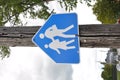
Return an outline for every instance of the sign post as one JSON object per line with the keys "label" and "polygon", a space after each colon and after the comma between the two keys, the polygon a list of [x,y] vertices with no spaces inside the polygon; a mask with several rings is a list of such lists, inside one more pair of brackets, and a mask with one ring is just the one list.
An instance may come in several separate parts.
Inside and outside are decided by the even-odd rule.
{"label": "sign post", "polygon": [[32,39],[35,44],[39,47],[49,56],[57,63],[79,63],[79,37],[74,35],[79,34],[78,24],[77,19],[77,14],[75,13],[69,13],[67,14],[55,14],[51,15],[49,19],[46,22],[37,32],[34,36],[33,39]]}

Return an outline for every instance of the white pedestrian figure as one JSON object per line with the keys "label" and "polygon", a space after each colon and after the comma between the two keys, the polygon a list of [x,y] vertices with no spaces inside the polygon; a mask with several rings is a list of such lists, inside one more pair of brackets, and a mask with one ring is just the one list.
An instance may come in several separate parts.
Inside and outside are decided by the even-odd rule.
{"label": "white pedestrian figure", "polygon": [[61,42],[57,39],[51,42],[51,43],[47,45],[46,43],[45,48],[49,48],[48,47],[56,51],[57,51],[58,54],[61,54],[59,50],[60,49],[64,50],[73,49],[76,47],[74,46],[67,46],[70,44],[74,42],[74,40],[71,40],[67,42],[65,41],[61,41]]}
{"label": "white pedestrian figure", "polygon": [[[74,35],[69,35],[64,33],[66,32],[74,27],[74,25],[71,25],[64,29],[59,29],[55,26],[57,25],[52,25],[52,27],[50,27],[46,30],[44,35],[48,38],[52,40],[53,42],[54,38],[54,37],[58,36],[64,38],[74,38],[76,36]],[[43,34],[39,34],[42,35],[43,37]]]}

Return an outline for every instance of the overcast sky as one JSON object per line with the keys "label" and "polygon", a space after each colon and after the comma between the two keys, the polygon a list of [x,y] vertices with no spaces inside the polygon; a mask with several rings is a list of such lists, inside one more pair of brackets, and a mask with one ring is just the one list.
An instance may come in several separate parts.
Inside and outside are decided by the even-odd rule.
{"label": "overcast sky", "polygon": [[[106,55],[105,53],[106,53],[108,49],[104,49],[100,48],[99,49],[93,48],[80,48],[80,56],[81,62],[78,64],[73,64],[75,65],[69,64],[57,64],[48,57],[40,48],[36,47],[11,47],[11,54],[9,58],[5,59],[0,61],[0,80],[89,80],[103,80],[101,77],[101,73],[102,69],[100,68],[104,67],[98,62],[100,61],[104,61],[104,59]],[[78,4],[77,8],[73,11],[71,12],[76,12],[78,15],[78,23],[81,24],[100,24],[100,22],[96,20],[96,18],[94,14],[93,16],[92,9],[83,4]],[[42,25],[46,22],[43,20],[38,19],[34,20],[28,19],[23,19],[23,21],[27,21],[28,23],[26,24],[30,26],[37,25]],[[59,5],[54,2],[52,2],[49,6],[56,11],[58,12],[56,13],[65,13],[65,9],[64,11],[62,8],[59,8]],[[9,25],[8,23],[7,25]]]}

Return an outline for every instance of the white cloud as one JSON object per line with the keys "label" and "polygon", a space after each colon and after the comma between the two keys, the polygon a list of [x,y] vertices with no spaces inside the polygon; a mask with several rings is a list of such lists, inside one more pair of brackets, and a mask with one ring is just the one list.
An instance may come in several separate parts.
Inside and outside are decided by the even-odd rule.
{"label": "white cloud", "polygon": [[51,1],[48,6],[49,8],[50,6],[50,9],[55,11],[57,13],[66,13],[65,9],[61,7],[59,3],[56,1]]}
{"label": "white cloud", "polygon": [[[28,47],[30,48],[24,47],[22,48],[18,47],[14,47],[16,48],[11,48],[11,54],[10,58],[6,59],[2,61],[0,61],[1,70],[0,75],[1,73],[0,79],[5,80],[72,80],[72,75],[73,71],[72,70],[72,66],[67,64],[57,64],[51,60],[48,56],[44,55],[46,54],[38,48]],[[2,64],[3,63],[5,64]]]}
{"label": "white cloud", "polygon": [[88,7],[86,4],[82,4],[78,3],[77,5],[77,9],[76,7],[73,11],[70,12],[76,12],[78,15],[78,23],[79,25],[84,24],[101,24],[101,22],[97,21],[97,19],[95,15],[93,14],[92,7]]}
{"label": "white cloud", "polygon": [[[80,51],[80,57],[81,59],[80,64],[76,64],[72,66],[74,70],[73,73],[73,79],[76,80],[89,80],[87,79],[92,80],[103,80],[101,77],[101,72],[102,72],[101,68],[104,66],[102,65],[97,61],[103,61],[104,60],[108,49],[106,48],[107,49],[101,48],[81,48]],[[102,49],[104,52],[101,52]],[[101,55],[102,53],[102,57]]]}

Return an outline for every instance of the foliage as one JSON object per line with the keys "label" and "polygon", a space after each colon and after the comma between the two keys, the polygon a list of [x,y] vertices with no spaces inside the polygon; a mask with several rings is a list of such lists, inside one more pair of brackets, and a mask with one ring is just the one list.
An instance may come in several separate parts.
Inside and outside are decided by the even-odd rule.
{"label": "foliage", "polygon": [[[13,23],[13,25],[21,23],[20,18],[20,14],[22,14],[26,17],[27,12],[30,13],[31,17],[35,18],[34,17],[36,16],[42,18],[43,18],[42,15],[45,14],[46,16],[44,18],[50,14],[47,13],[50,13],[46,10],[48,10],[48,8],[43,1],[44,0],[0,0],[0,25],[3,25],[8,22]],[[36,11],[37,10],[35,10],[37,6],[43,7],[41,9]]]}
{"label": "foliage", "polygon": [[97,0],[94,6],[93,7],[93,13],[98,17],[96,18],[104,24],[109,24],[112,23],[110,24],[115,23],[118,21],[116,20],[120,18],[120,1],[114,0]]}
{"label": "foliage", "polygon": [[80,0],[80,4],[81,3],[85,2],[88,6],[92,6],[92,2],[94,1],[95,2],[97,0]]}
{"label": "foliage", "polygon": [[[34,18],[47,19],[51,13],[55,13],[54,10],[50,10],[50,9],[47,5],[50,3],[48,2],[53,0],[0,0],[0,24],[1,26],[8,22],[9,22],[14,25],[21,24],[22,24],[22,22],[20,18],[21,13],[24,17],[27,17],[28,12],[30,16],[30,18]],[[76,7],[77,5],[77,0],[72,0],[74,1],[68,0],[57,0],[60,4],[63,9],[63,6],[66,6],[64,7],[65,9],[65,10],[69,11]]]}
{"label": "foliage", "polygon": [[117,80],[120,80],[120,71],[117,71]]}
{"label": "foliage", "polygon": [[63,6],[65,6],[65,9],[67,11],[69,11],[74,10],[72,9],[77,7],[77,0],[72,0],[74,1],[68,0],[60,0],[57,2],[59,2],[62,8],[64,8]]}
{"label": "foliage", "polygon": [[105,70],[101,73],[103,74],[101,75],[104,80],[112,80],[112,67],[113,69],[112,65],[106,64],[105,63],[103,70]]}
{"label": "foliage", "polygon": [[[103,62],[100,63],[104,65],[104,68],[102,68],[103,70],[101,76],[104,80],[112,80],[113,78],[113,72],[114,68],[117,68],[115,67],[116,65],[111,64],[107,64]],[[116,48],[110,48],[110,50],[109,51],[114,53],[116,56],[118,53]],[[117,63],[118,62],[114,63],[117,64]]]}
{"label": "foliage", "polygon": [[110,48],[110,51],[114,52],[115,55],[119,54],[118,53],[116,48]]}
{"label": "foliage", "polygon": [[1,46],[0,47],[0,55],[2,59],[6,57],[9,57],[10,55],[10,51],[9,47]]}

